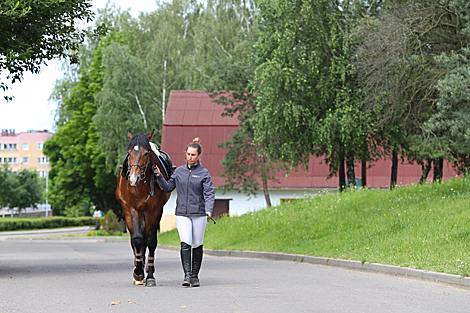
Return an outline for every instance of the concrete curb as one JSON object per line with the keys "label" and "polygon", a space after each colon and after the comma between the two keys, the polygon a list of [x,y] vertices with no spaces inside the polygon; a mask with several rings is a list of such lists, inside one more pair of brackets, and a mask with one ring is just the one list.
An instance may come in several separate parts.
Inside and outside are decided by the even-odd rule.
{"label": "concrete curb", "polygon": [[[227,257],[250,258],[277,261],[287,261],[312,264],[317,265],[330,266],[349,270],[394,276],[407,278],[436,283],[463,289],[470,290],[470,277],[464,277],[457,275],[442,273],[396,266],[365,262],[328,258],[289,254],[268,252],[241,251],[219,250],[204,249],[204,254],[219,257]],[[180,247],[157,245],[161,249],[179,251]]]}

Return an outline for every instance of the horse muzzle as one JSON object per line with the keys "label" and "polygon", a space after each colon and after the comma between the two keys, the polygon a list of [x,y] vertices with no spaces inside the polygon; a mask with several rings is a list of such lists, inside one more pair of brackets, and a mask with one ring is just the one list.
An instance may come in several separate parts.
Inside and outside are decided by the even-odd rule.
{"label": "horse muzzle", "polygon": [[140,176],[135,175],[135,173],[133,173],[129,176],[129,180],[130,186],[135,187],[137,187],[139,184],[140,180]]}

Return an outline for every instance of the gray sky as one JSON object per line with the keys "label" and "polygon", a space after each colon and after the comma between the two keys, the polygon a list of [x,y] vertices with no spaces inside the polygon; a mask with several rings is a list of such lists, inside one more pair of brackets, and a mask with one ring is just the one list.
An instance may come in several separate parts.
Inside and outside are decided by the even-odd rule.
{"label": "gray sky", "polygon": [[[13,84],[7,94],[15,97],[14,101],[6,102],[3,98],[4,93],[0,93],[0,129],[14,129],[17,133],[29,130],[53,130],[54,111],[56,110],[56,103],[47,101],[52,91],[55,81],[62,76],[60,61],[52,60],[45,66],[41,66],[41,73],[37,74],[26,73],[22,82]],[[115,4],[123,9],[130,8],[132,16],[138,16],[139,12],[144,11],[152,11],[157,8],[156,0],[136,0],[132,1],[124,0],[114,0]],[[92,0],[93,8],[105,8],[107,0]]]}

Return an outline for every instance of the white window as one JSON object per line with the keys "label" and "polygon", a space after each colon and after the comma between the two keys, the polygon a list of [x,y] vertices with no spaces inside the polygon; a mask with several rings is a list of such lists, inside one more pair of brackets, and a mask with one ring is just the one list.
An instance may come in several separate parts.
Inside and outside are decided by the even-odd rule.
{"label": "white window", "polygon": [[38,163],[41,164],[49,164],[49,158],[47,157],[38,157]]}
{"label": "white window", "polygon": [[27,143],[23,143],[23,151],[28,151],[29,149],[29,144]]}
{"label": "white window", "polygon": [[17,158],[15,157],[5,157],[2,163],[15,164],[17,164]]}
{"label": "white window", "polygon": [[12,144],[0,143],[0,150],[17,150],[17,144]]}
{"label": "white window", "polygon": [[38,150],[43,150],[43,143],[38,143]]}
{"label": "white window", "polygon": [[48,171],[37,171],[38,173],[38,177],[43,178],[41,177],[46,177],[48,175]]}
{"label": "white window", "polygon": [[28,164],[28,157],[23,157],[23,164]]}

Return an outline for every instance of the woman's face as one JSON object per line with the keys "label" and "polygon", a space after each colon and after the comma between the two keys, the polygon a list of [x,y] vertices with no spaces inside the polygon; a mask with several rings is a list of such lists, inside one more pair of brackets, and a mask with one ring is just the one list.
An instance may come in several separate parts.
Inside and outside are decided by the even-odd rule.
{"label": "woman's face", "polygon": [[189,165],[193,165],[197,164],[197,163],[199,159],[199,155],[197,149],[195,148],[188,147],[186,153],[186,155],[187,161]]}

